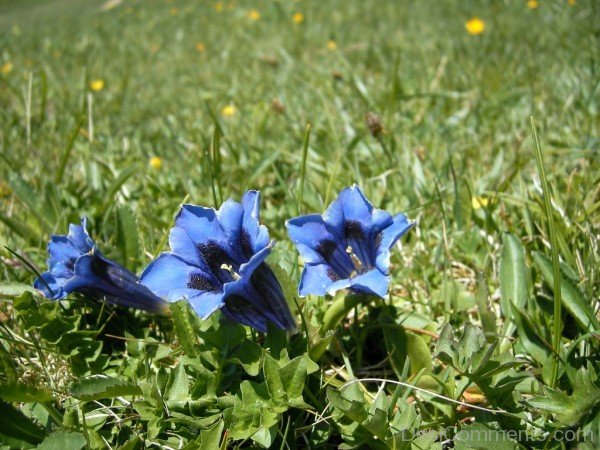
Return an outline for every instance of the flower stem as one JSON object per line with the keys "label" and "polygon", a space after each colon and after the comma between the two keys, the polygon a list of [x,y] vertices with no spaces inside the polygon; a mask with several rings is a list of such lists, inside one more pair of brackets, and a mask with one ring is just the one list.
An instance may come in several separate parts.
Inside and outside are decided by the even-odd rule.
{"label": "flower stem", "polygon": [[367,303],[371,300],[370,296],[359,294],[353,294],[342,297],[334,301],[324,315],[322,331],[325,332],[334,329],[346,316],[353,308],[362,303]]}
{"label": "flower stem", "polygon": [[551,195],[543,161],[541,146],[533,117],[530,117],[530,122],[534,143],[534,149],[540,180],[542,186],[544,202],[544,210],[546,217],[549,237],[551,246],[551,250],[553,270],[553,290],[554,298],[553,321],[552,346],[553,350],[552,366],[550,382],[550,387],[554,387],[558,377],[558,368],[560,356],[560,348],[562,331],[561,300],[561,274],[559,262],[559,251],[557,235],[555,230],[554,217],[551,201]]}
{"label": "flower stem", "polygon": [[300,182],[298,195],[297,200],[297,213],[301,214],[303,198],[304,184],[306,172],[306,168],[308,152],[308,148],[311,128],[310,124],[307,124],[303,145],[302,154],[302,162],[300,176]]}

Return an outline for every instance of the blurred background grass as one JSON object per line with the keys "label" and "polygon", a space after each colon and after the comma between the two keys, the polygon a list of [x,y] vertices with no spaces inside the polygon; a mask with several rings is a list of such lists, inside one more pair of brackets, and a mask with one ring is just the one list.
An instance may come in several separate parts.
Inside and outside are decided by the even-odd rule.
{"label": "blurred background grass", "polygon": [[[90,217],[95,235],[116,254],[120,213],[137,222],[141,251],[127,255],[129,267],[140,270],[150,259],[184,196],[196,204],[213,205],[214,198],[239,197],[248,188],[263,190],[263,219],[276,239],[285,239],[284,220],[295,215],[304,134],[308,123],[312,127],[301,211],[322,211],[342,187],[358,182],[375,205],[419,219],[419,230],[408,240],[409,254],[394,271],[405,295],[434,309],[447,277],[464,277],[461,289],[471,290],[476,271],[494,272],[501,231],[513,231],[526,241],[545,247],[539,190],[528,120],[531,114],[537,119],[562,231],[563,256],[578,272],[587,293],[598,291],[593,240],[599,223],[598,58],[598,4],[593,1],[542,1],[532,10],[525,1],[219,1],[155,0],[111,2],[70,0],[1,0],[0,5],[0,203],[0,244],[16,249],[43,268],[47,238],[84,214]],[[3,266],[4,278],[29,282],[32,277],[16,263]],[[480,35],[469,35],[464,24],[475,15],[486,23]],[[216,129],[220,129],[219,149],[210,150]],[[2,248],[5,262],[12,257]]]}

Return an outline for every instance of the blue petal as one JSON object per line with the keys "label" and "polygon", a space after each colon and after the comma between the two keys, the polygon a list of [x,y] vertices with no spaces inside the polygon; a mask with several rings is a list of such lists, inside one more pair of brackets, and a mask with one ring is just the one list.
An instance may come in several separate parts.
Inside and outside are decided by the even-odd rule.
{"label": "blue petal", "polygon": [[[240,237],[242,229],[242,224],[244,211],[242,205],[230,198],[222,204],[217,213],[221,228],[227,240],[232,247],[240,249],[241,248]],[[252,254],[246,255],[242,248],[242,252],[248,260]]]}
{"label": "blue petal", "polygon": [[347,278],[341,279],[331,284],[327,289],[327,294],[332,295],[339,290],[347,288],[355,292],[364,293],[381,297],[385,297],[386,296],[389,283],[389,277],[380,272],[378,269],[373,269],[369,271],[351,278]]}
{"label": "blue petal", "polygon": [[251,248],[254,253],[257,252],[269,244],[269,236],[267,228],[259,223],[260,207],[260,193],[257,191],[248,191],[242,196],[243,216],[243,224],[242,222],[243,233],[247,234]]}
{"label": "blue petal", "polygon": [[270,253],[274,242],[270,242],[266,247],[254,254],[248,262],[241,265],[239,271],[239,275],[243,278],[249,278],[259,265],[263,263]]}
{"label": "blue petal", "polygon": [[160,256],[149,264],[140,277],[141,283],[150,289],[153,293],[170,301],[176,301],[188,296],[197,295],[200,291],[188,288],[188,282],[191,276],[198,273],[199,269],[189,264],[180,258],[169,253],[162,253]]}
{"label": "blue petal", "polygon": [[230,257],[240,261],[241,257],[240,253],[232,249],[219,221],[216,211],[212,208],[208,208],[187,204],[182,206],[175,221],[176,226],[182,228],[188,235],[195,245],[213,243],[226,252]]}
{"label": "blue petal", "polygon": [[303,296],[311,294],[316,295],[325,295],[328,291],[330,286],[337,280],[335,276],[332,276],[332,270],[329,265],[317,263],[318,264],[306,264],[303,270],[299,286],[299,295]]}
{"label": "blue petal", "polygon": [[67,236],[63,236],[53,235],[48,245],[49,258],[48,263],[51,271],[53,271],[54,267],[62,264],[62,267],[57,267],[57,270],[64,270],[65,265],[69,269],[69,273],[61,276],[67,276],[72,273],[73,266],[76,259],[84,253],[74,246],[74,244],[69,240]]}
{"label": "blue petal", "polygon": [[296,323],[287,304],[280,285],[270,268],[265,264],[260,264],[251,276],[243,277],[235,282],[229,283],[224,286],[225,305],[221,310],[228,318],[244,325],[247,325],[266,333],[267,322],[272,322],[279,328],[292,331],[296,328]]}
{"label": "blue petal", "polygon": [[326,262],[322,255],[317,250],[320,244],[324,241],[339,242],[340,238],[332,234],[327,228],[320,214],[311,214],[294,218],[286,221],[286,225],[290,238],[297,248],[302,258],[306,264],[317,264]]}
{"label": "blue petal", "polygon": [[219,283],[218,279],[214,277],[210,267],[202,257],[198,248],[184,229],[179,227],[175,227],[171,229],[169,237],[169,244],[171,249],[170,253],[178,257],[186,262],[199,268],[206,276],[210,278],[212,283]]}
{"label": "blue petal", "polygon": [[261,313],[265,316],[278,327],[282,329],[292,331],[296,329],[296,324],[282,290],[281,286],[272,270],[265,264],[261,264],[252,275],[250,284],[253,290],[262,301]]}
{"label": "blue petal", "polygon": [[384,273],[387,274],[389,270],[390,258],[390,250],[399,238],[409,230],[414,224],[414,222],[410,222],[406,216],[400,213],[395,215],[391,224],[380,232],[380,236],[376,238],[378,246],[377,251],[376,265],[379,270]]}
{"label": "blue petal", "polygon": [[49,272],[44,272],[40,277],[35,280],[33,284],[34,288],[42,292],[45,297],[52,300],[58,300],[63,298],[68,294],[61,288],[64,283],[56,280]]}
{"label": "blue petal", "polygon": [[351,221],[355,221],[360,223],[365,232],[371,229],[373,207],[357,185],[353,186],[346,188],[340,193],[338,197],[327,209],[323,215],[324,221],[330,229],[334,230],[340,236],[344,236],[344,227],[346,222]]}
{"label": "blue petal", "polygon": [[81,225],[69,224],[69,232],[67,237],[72,243],[75,248],[82,254],[90,252],[94,246],[94,242],[89,235],[86,229],[87,225],[87,218],[83,217],[81,221]]}
{"label": "blue petal", "polygon": [[75,265],[75,272],[76,276],[65,284],[64,289],[70,291],[86,290],[105,298],[109,302],[123,306],[136,308],[152,312],[163,312],[167,306],[163,300],[156,296],[146,287],[138,283],[138,277],[122,266],[102,256],[99,252],[84,255],[78,259]]}
{"label": "blue petal", "polygon": [[222,292],[208,292],[198,293],[197,290],[195,294],[187,298],[187,299],[196,313],[203,319],[209,316],[224,305]]}
{"label": "blue petal", "polygon": [[376,295],[383,298],[387,294],[390,278],[377,269],[373,269],[363,274],[357,276],[351,279],[349,288],[354,291],[364,293]]}

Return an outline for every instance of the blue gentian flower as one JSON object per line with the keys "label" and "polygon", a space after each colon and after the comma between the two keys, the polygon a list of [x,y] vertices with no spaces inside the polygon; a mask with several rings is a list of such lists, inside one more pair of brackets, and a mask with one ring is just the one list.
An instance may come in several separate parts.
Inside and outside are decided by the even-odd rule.
{"label": "blue gentian flower", "polygon": [[347,288],[355,292],[377,295],[384,298],[388,290],[389,278],[390,251],[397,239],[409,230],[413,225],[403,214],[391,215],[386,211],[375,209],[363,194],[358,186],[354,185],[343,190],[338,197],[323,214],[313,214],[297,217],[287,221],[286,225],[291,239],[298,249],[305,263],[299,286],[299,294],[303,296],[308,294],[323,295],[327,293],[331,294],[340,289]]}
{"label": "blue gentian flower", "polygon": [[166,311],[168,304],[154,294],[147,288],[139,283],[139,278],[121,265],[104,257],[98,249],[86,230],[87,221],[84,217],[80,225],[70,224],[68,235],[53,235],[48,245],[49,258],[48,262],[49,270],[35,280],[34,287],[43,293],[43,295],[52,300],[59,300],[71,293],[76,292],[84,294],[98,300],[104,300],[110,303],[127,307],[131,307],[157,313]]}
{"label": "blue gentian flower", "polygon": [[205,318],[220,309],[226,317],[265,333],[269,321],[281,329],[294,330],[296,325],[285,299],[280,285],[272,271],[264,262],[272,247],[267,228],[259,223],[259,192],[249,191],[244,194],[241,204],[229,198],[219,210],[187,204],[183,205],[177,216],[169,238],[171,252],[163,253],[144,270],[140,280],[156,294],[170,301],[187,300],[200,317]]}

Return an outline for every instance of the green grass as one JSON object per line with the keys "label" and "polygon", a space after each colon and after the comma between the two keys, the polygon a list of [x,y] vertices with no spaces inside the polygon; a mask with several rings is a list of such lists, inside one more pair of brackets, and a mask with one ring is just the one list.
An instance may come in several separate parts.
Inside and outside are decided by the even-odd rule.
{"label": "green grass", "polygon": [[[29,434],[0,426],[0,440],[9,447],[37,443],[47,435],[81,446],[162,445],[173,447],[213,439],[231,447],[273,442],[273,448],[336,448],[338,443],[380,445],[390,437],[345,408],[348,402],[389,412],[385,419],[411,432],[403,448],[427,448],[433,444],[415,432],[449,426],[549,432],[568,429],[600,431],[597,322],[600,293],[600,124],[598,6],[595,1],[541,1],[534,11],[523,2],[397,1],[224,1],[221,13],[212,1],[125,0],[113,9],[101,11],[101,0],[0,1],[0,121],[0,295],[0,393],[2,414],[23,414],[31,418]],[[264,341],[247,331],[247,351],[261,360],[236,363],[234,346],[242,345],[244,329],[197,322],[185,309],[164,319],[97,305],[82,298],[56,304],[21,293],[36,277],[7,247],[44,272],[48,237],[87,215],[93,235],[105,253],[138,273],[166,246],[165,237],[182,200],[212,207],[251,188],[262,190],[261,219],[278,242],[272,264],[288,275],[291,298],[299,276],[298,260],[283,223],[300,212],[322,212],[342,188],[356,182],[377,207],[406,214],[419,222],[393,254],[390,301],[350,302],[354,312],[333,327],[335,335],[317,331],[330,305],[343,308],[344,297],[297,299],[313,336],[309,340],[303,331],[289,341],[275,332]],[[242,379],[264,386],[287,357],[274,349],[287,345],[289,358],[302,358],[308,345],[319,369],[302,359],[305,408],[286,408],[256,436],[251,434],[250,394],[239,390]],[[352,376],[406,382],[455,400],[477,404],[507,413],[489,413],[456,406],[404,387],[384,386],[385,400],[372,400],[382,383],[359,383],[327,393],[326,385],[338,388]],[[85,377],[100,373],[141,386],[85,397]],[[535,117],[549,190],[540,179],[529,117]],[[518,437],[506,446],[562,448],[560,439],[534,442]],[[467,34],[463,24],[473,15],[484,19],[487,28],[479,37]],[[364,116],[376,113],[384,130],[374,137]],[[598,434],[580,440],[580,448],[597,448]],[[471,436],[463,442],[454,434],[455,448],[477,448]],[[563,414],[570,401],[586,406],[581,413]],[[470,344],[454,343],[448,324]],[[29,398],[15,387],[18,379],[29,387]],[[89,83],[101,78],[104,89],[92,92]],[[164,161],[159,170],[148,164],[153,155]],[[480,353],[497,343],[487,364]],[[469,323],[483,330],[486,340],[470,332]],[[231,118],[221,114],[227,104],[237,109]],[[304,23],[293,24],[294,12],[304,13]],[[331,418],[312,428],[320,413]],[[247,18],[253,8],[261,14],[258,21]],[[503,368],[491,377],[489,363]],[[57,331],[74,336],[69,343]]]}

